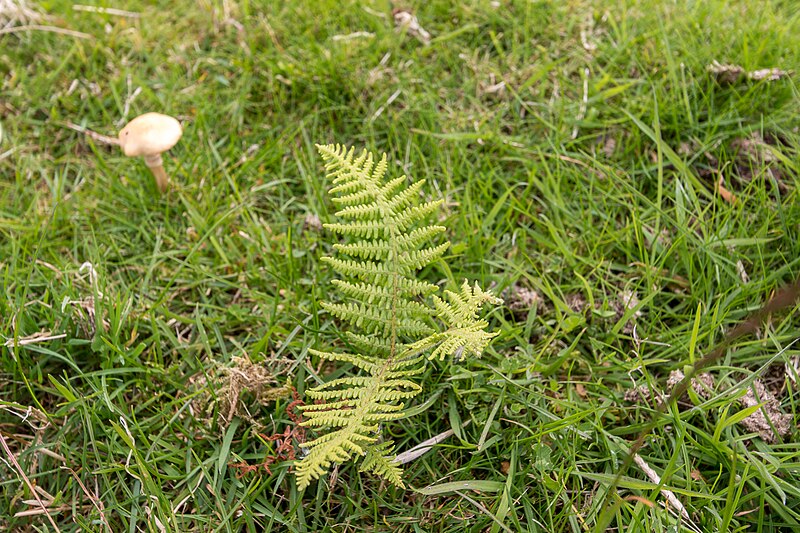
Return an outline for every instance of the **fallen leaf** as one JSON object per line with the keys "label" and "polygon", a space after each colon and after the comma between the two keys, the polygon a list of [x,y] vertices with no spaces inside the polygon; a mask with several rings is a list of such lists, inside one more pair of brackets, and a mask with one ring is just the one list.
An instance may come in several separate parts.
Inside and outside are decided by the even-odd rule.
{"label": "fallen leaf", "polygon": [[655,504],[652,501],[640,496],[634,495],[629,495],[625,497],[626,502],[627,501],[635,501],[643,504],[647,506],[648,507],[653,508]]}
{"label": "fallen leaf", "polygon": [[764,80],[769,81],[775,81],[779,80],[788,75],[786,71],[776,68],[770,68],[766,69],[762,69],[753,71],[748,73],[748,78],[752,80],[760,81]]}
{"label": "fallen leaf", "polygon": [[[640,455],[634,453],[633,459],[636,464],[653,483],[660,485],[661,483],[661,478]],[[685,508],[681,502],[672,491],[662,488],[662,494],[671,506],[678,510],[683,517],[688,521],[690,518]],[[651,501],[650,506],[653,505]]]}
{"label": "fallen leaf", "polygon": [[0,28],[8,28],[15,26],[34,24],[46,18],[33,7],[30,3],[25,0],[0,0]]}
{"label": "fallen leaf", "polygon": [[586,389],[584,385],[580,383],[576,383],[575,386],[576,393],[583,399],[586,399],[588,394]]}
{"label": "fallen leaf", "polygon": [[323,229],[323,225],[318,215],[314,214],[307,214],[304,220],[303,229],[307,231],[313,231],[318,232]]}
{"label": "fallen leaf", "polygon": [[[414,460],[429,452],[435,446],[442,442],[454,434],[454,429],[450,429],[422,442],[410,449],[396,456],[394,462],[398,464],[405,464]],[[471,422],[467,420],[461,427],[465,427]]]}
{"label": "fallen leaf", "polygon": [[717,190],[721,197],[726,201],[731,204],[735,204],[737,200],[736,196],[723,185],[724,179],[721,175],[717,184]]}
{"label": "fallen leaf", "polygon": [[483,94],[493,94],[502,95],[505,91],[506,86],[505,81],[500,81],[499,83],[495,83],[487,85],[481,83],[480,92]]}
{"label": "fallen leaf", "polygon": [[431,37],[430,33],[421,26],[416,16],[409,11],[398,8],[392,11],[397,31],[404,31],[410,35],[415,37],[421,42],[426,45],[430,44]]}
{"label": "fallen leaf", "polygon": [[742,282],[746,284],[749,283],[749,277],[747,273],[744,265],[741,260],[737,260],[736,267],[738,273]]}
{"label": "fallen leaf", "polygon": [[790,360],[785,362],[785,374],[793,383],[797,384],[797,376],[800,375],[800,356],[795,356]]}
{"label": "fallen leaf", "polygon": [[29,335],[24,337],[20,337],[16,339],[12,338],[9,338],[5,341],[4,346],[9,348],[50,341],[64,338],[68,335],[64,334],[52,335],[50,331],[46,330]]}
{"label": "fallen leaf", "polygon": [[712,74],[716,78],[718,82],[728,84],[734,83],[740,80],[744,75],[745,71],[743,67],[737,65],[727,64],[721,64],[715,60],[711,64],[706,67],[707,71]]}

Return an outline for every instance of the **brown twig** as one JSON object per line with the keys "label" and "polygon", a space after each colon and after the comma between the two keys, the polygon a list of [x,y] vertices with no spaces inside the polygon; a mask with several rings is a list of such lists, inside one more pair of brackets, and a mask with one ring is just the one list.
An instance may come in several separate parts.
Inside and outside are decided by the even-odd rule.
{"label": "brown twig", "polygon": [[110,137],[93,131],[79,125],[75,124],[71,122],[66,122],[65,124],[68,128],[78,132],[83,133],[89,137],[95,140],[105,144],[114,145],[119,145],[120,143],[118,139],[114,137]]}

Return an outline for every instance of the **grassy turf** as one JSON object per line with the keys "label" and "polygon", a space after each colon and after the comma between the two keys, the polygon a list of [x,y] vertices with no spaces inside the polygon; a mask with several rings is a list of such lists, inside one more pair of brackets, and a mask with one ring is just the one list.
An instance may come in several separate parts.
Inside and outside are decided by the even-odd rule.
{"label": "grassy turf", "polygon": [[[588,531],[598,522],[609,482],[637,433],[654,416],[655,400],[626,401],[623,395],[641,384],[663,393],[669,372],[701,357],[730,329],[798,273],[798,96],[794,78],[719,85],[705,69],[713,61],[737,63],[748,70],[770,67],[799,72],[800,14],[791,2],[522,2],[417,2],[414,11],[434,39],[429,46],[395,32],[389,2],[159,2],[123,2],[142,18],[74,11],[71,2],[56,0],[39,4],[55,18],[44,23],[91,34],[90,40],[39,30],[0,35],[0,345],[0,413],[0,433],[30,482],[41,488],[60,531]],[[245,355],[274,372],[276,389],[290,382],[301,392],[326,374],[348,371],[321,366],[306,350],[336,339],[335,323],[317,305],[330,294],[330,271],[318,262],[334,239],[305,225],[306,215],[332,216],[314,142],[342,142],[389,153],[393,172],[428,178],[427,194],[444,199],[453,256],[423,274],[433,282],[475,279],[499,293],[517,286],[535,290],[543,299],[529,311],[495,310],[490,320],[502,333],[483,359],[445,363],[427,373],[417,415],[386,428],[401,451],[453,427],[457,434],[405,469],[412,488],[463,480],[471,486],[430,495],[388,487],[347,464],[300,495],[286,460],[239,478],[229,462],[262,462],[277,446],[263,437],[285,431],[287,397],[261,405],[245,394],[249,411],[222,425],[218,369]],[[616,525],[629,531],[700,530],[787,531],[800,525],[800,445],[795,314],[783,314],[737,344],[711,371],[716,383],[707,399],[694,394],[664,416],[640,455],[664,480],[658,487],[636,465],[627,472],[614,502]],[[166,161],[175,186],[160,197],[145,165],[66,126],[70,122],[112,136],[126,120],[144,111],[163,111],[184,120],[185,136]],[[757,377],[773,388],[795,427],[769,444],[735,421],[739,400]],[[14,517],[40,508],[6,452],[0,462],[0,530],[54,530],[43,515]],[[670,489],[688,509],[692,525],[664,509],[660,488]],[[64,337],[22,345],[13,343],[39,331]],[[741,139],[764,138],[761,155],[749,155]],[[719,175],[738,200],[728,203],[714,189]],[[620,312],[620,293],[636,294],[637,306]]]}

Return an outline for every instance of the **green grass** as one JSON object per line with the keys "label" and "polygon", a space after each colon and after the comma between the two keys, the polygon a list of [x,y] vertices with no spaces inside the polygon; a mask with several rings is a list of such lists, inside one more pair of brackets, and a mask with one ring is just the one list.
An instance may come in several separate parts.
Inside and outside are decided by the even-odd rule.
{"label": "green grass", "polygon": [[[794,74],[778,81],[719,85],[705,70],[713,60],[753,69],[773,67],[800,73],[800,11],[790,2],[533,2],[417,2],[414,13],[434,38],[429,47],[395,32],[389,2],[178,2],[108,4],[144,14],[138,19],[72,10],[72,2],[56,0],[38,4],[54,17],[47,24],[92,34],[89,40],[38,30],[0,35],[0,345],[0,408],[0,433],[30,482],[52,496],[53,519],[62,531],[593,531],[604,507],[607,488],[639,431],[655,416],[654,401],[625,402],[624,394],[640,384],[662,393],[669,372],[697,359],[800,270],[798,176],[798,93]],[[303,227],[306,215],[333,216],[314,143],[341,142],[388,153],[392,172],[428,178],[426,194],[446,201],[444,224],[454,245],[445,262],[423,272],[427,280],[456,283],[466,276],[499,293],[518,285],[536,290],[544,300],[530,312],[495,311],[489,319],[502,333],[481,360],[447,361],[428,372],[416,415],[385,428],[401,451],[453,427],[457,434],[406,467],[405,479],[414,489],[461,480],[472,488],[399,491],[344,464],[335,475],[298,494],[288,460],[240,478],[230,462],[260,463],[277,448],[263,437],[286,430],[286,397],[262,405],[246,394],[250,414],[221,427],[213,372],[245,354],[275,373],[276,388],[290,382],[301,393],[327,375],[342,375],[348,368],[321,366],[307,348],[336,342],[336,326],[317,304],[329,296],[331,272],[318,259],[332,248],[333,236]],[[627,531],[691,531],[663,508],[662,487],[676,493],[700,531],[790,531],[800,525],[800,395],[797,391],[797,311],[774,316],[756,335],[742,339],[711,369],[717,383],[712,396],[667,411],[640,454],[664,481],[656,486],[635,465],[628,470],[613,503],[615,525]],[[161,197],[144,164],[65,126],[69,122],[112,136],[126,120],[150,110],[181,117],[186,134],[165,161],[174,188]],[[779,386],[782,411],[794,415],[792,432],[770,444],[736,424],[725,425],[755,377]],[[0,450],[0,530],[55,530],[43,515],[14,517],[39,505],[7,453]],[[769,141],[771,158],[748,158],[735,145],[755,132]],[[639,299],[635,338],[626,325],[635,312],[615,313],[621,291],[633,291]],[[739,200],[728,204],[714,190],[718,171]],[[40,332],[64,337],[14,347],[14,341]],[[199,399],[217,406],[210,415],[196,409]],[[81,264],[92,263],[96,284]],[[372,36],[339,39],[358,31]],[[504,91],[486,91],[503,80]]]}

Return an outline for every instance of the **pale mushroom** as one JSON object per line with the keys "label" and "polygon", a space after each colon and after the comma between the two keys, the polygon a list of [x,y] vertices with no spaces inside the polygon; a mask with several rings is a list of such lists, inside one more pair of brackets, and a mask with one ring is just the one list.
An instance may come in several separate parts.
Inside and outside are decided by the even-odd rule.
{"label": "pale mushroom", "polygon": [[182,136],[182,129],[178,120],[172,117],[158,113],[146,113],[131,120],[119,133],[119,141],[124,154],[129,157],[143,156],[146,165],[151,169],[159,189],[162,193],[167,190],[168,178],[163,166],[162,153],[167,151],[175,145]]}

